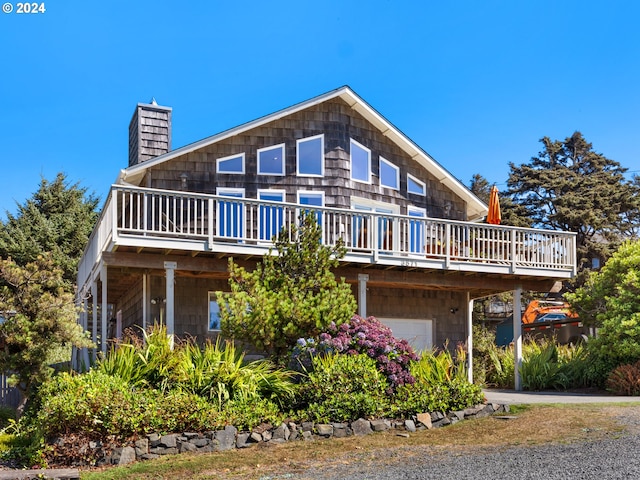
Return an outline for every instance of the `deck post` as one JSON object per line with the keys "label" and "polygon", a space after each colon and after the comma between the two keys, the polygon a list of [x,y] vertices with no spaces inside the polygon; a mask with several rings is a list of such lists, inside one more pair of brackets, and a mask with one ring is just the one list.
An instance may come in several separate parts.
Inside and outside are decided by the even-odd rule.
{"label": "deck post", "polygon": [[513,318],[513,330],[514,352],[514,388],[517,392],[522,390],[521,368],[523,359],[522,356],[522,308],[521,297],[522,289],[521,285],[517,285],[514,291]]}
{"label": "deck post", "polygon": [[358,313],[361,318],[366,318],[367,312],[367,283],[369,279],[369,275],[365,274],[358,274]]}
{"label": "deck post", "polygon": [[101,351],[106,355],[107,348],[108,320],[107,316],[108,312],[108,308],[107,285],[108,281],[107,272],[107,266],[103,264],[100,270],[101,292]]}
{"label": "deck post", "polygon": [[[175,301],[174,295],[175,287],[175,270],[177,267],[177,262],[164,261],[164,265],[166,273],[166,320],[167,334],[173,338],[175,331],[174,309]],[[173,340],[171,344],[173,348]]]}
{"label": "deck post", "polygon": [[473,333],[472,329],[473,323],[473,312],[474,300],[470,298],[470,293],[468,292],[466,293],[467,299],[467,356],[468,381],[473,384]]}
{"label": "deck post", "polygon": [[92,349],[92,360],[95,361],[96,360],[97,338],[98,307],[97,300],[97,285],[98,281],[96,277],[96,279],[92,279],[91,284],[92,310],[92,342],[96,347]]}

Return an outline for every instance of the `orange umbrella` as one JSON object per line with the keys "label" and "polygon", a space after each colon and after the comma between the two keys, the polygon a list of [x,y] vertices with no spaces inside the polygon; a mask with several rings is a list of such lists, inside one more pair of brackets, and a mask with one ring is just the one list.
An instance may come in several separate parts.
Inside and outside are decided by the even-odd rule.
{"label": "orange umbrella", "polygon": [[487,223],[492,224],[499,225],[501,222],[501,216],[499,200],[498,191],[497,187],[494,185],[491,190],[490,195],[488,212],[487,219]]}

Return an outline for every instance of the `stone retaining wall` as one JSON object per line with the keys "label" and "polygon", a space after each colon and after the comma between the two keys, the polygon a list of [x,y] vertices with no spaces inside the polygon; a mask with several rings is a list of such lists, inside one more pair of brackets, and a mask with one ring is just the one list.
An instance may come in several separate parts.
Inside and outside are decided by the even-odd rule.
{"label": "stone retaining wall", "polygon": [[[232,425],[220,430],[201,433],[187,432],[164,435],[150,434],[129,445],[116,448],[104,447],[101,442],[91,442],[79,448],[85,452],[84,458],[94,458],[96,465],[123,465],[138,461],[154,459],[166,455],[171,455],[189,452],[196,453],[206,453],[229,450],[236,448],[247,448],[266,442],[274,444],[292,441],[309,441],[322,438],[340,438],[364,435],[393,429],[399,435],[408,437],[410,432],[447,426],[468,419],[485,417],[495,413],[507,413],[510,406],[489,403],[445,414],[439,412],[419,414],[407,420],[390,420],[386,419],[370,420],[361,419],[348,423],[316,424],[312,422],[284,423],[277,426],[263,424],[250,431],[240,431]],[[64,438],[56,441],[64,443]]]}

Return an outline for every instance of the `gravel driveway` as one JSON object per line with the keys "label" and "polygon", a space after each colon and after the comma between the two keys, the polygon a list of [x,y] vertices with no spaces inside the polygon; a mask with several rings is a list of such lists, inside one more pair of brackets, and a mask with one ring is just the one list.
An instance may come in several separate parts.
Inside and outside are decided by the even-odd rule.
{"label": "gravel driveway", "polygon": [[618,479],[640,479],[640,408],[628,409],[633,415],[618,419],[629,427],[625,434],[613,434],[597,440],[568,444],[553,444],[528,447],[511,447],[493,451],[477,450],[452,455],[430,448],[411,448],[392,452],[389,458],[354,458],[346,464],[325,466],[308,470],[301,474],[278,477],[264,477],[264,480],[278,478],[301,479],[352,480],[377,479],[384,480],[438,479],[455,480],[480,479],[554,480],[569,479],[591,480]]}

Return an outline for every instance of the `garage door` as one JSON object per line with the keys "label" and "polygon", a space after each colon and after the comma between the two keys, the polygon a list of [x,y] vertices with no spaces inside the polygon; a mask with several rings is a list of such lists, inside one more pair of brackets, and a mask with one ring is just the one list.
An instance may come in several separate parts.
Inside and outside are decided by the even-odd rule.
{"label": "garage door", "polygon": [[407,340],[416,351],[426,350],[431,349],[433,345],[432,332],[432,320],[403,319],[379,318],[380,321],[391,329],[396,338]]}

